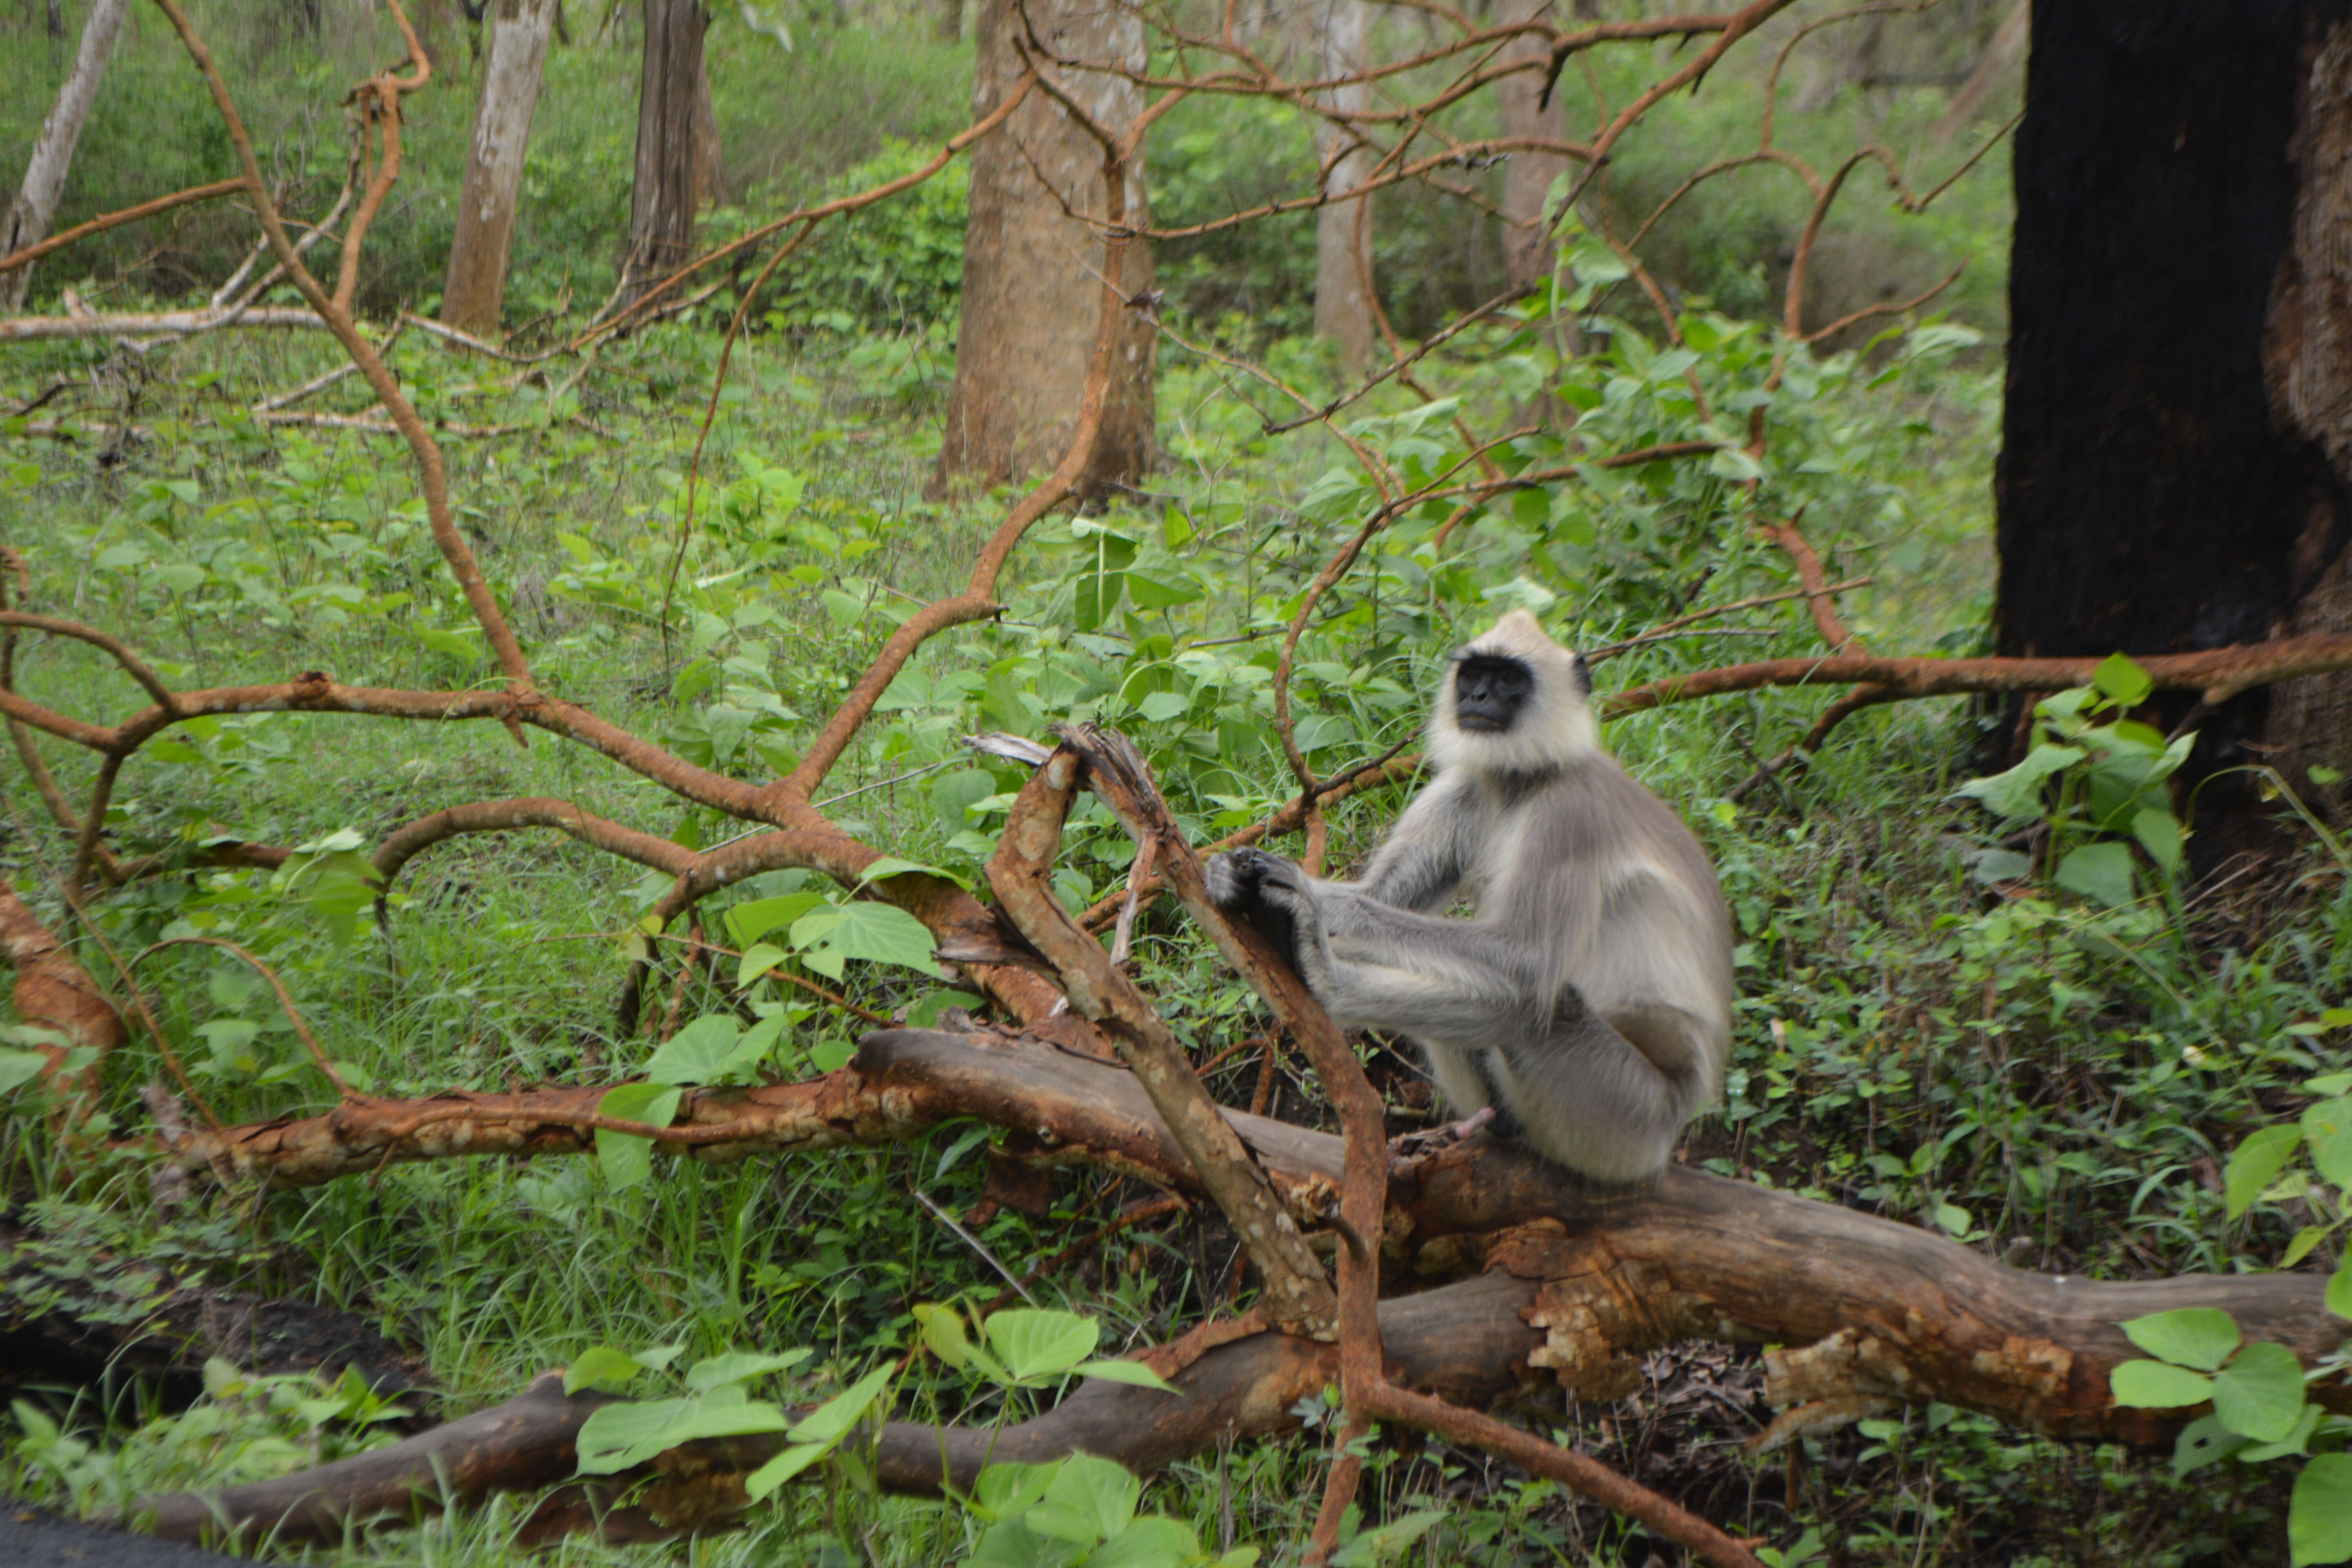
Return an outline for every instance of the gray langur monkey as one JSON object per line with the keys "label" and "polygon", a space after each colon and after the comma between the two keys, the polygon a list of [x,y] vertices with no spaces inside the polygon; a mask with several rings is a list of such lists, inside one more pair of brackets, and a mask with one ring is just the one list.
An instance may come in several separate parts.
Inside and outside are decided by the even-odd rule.
{"label": "gray langur monkey", "polygon": [[[1247,848],[1215,858],[1206,870],[1211,899],[1288,945],[1295,969],[1341,1026],[1397,1030],[1422,1045],[1436,1084],[1467,1126],[1489,1120],[1554,1162],[1602,1181],[1634,1182],[1662,1169],[1685,1121],[1718,1090],[1729,1042],[1734,961],[1727,913],[1711,862],[1676,816],[1601,749],[1586,665],[1520,609],[1456,651],[1437,699],[1427,743],[1437,769],[1356,883],[1320,879],[1283,858]],[[1475,920],[1438,915],[1462,889],[1475,890]]]}

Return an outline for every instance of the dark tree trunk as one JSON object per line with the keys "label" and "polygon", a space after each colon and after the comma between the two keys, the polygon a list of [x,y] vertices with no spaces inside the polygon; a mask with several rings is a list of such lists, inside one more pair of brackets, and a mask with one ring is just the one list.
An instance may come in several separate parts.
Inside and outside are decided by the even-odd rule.
{"label": "dark tree trunk", "polygon": [[623,300],[627,304],[692,255],[692,224],[699,190],[709,175],[698,155],[704,81],[703,51],[707,20],[700,0],[646,0],[640,107],[635,150],[631,226]]}
{"label": "dark tree trunk", "polygon": [[[1050,96],[1033,91],[1003,128],[973,147],[956,374],[933,489],[962,476],[999,483],[1056,466],[1070,447],[1099,321],[1103,242],[1073,211],[1098,215],[1103,211],[1102,149]],[[1064,58],[1145,60],[1143,30],[1138,12],[1068,0],[982,0],[977,23],[975,116],[997,110],[1026,68],[1014,44],[1024,19]],[[1122,321],[1102,423],[1081,489],[1094,493],[1131,482],[1150,468],[1154,450],[1153,357],[1157,334],[1136,310]],[[1141,89],[1105,71],[1064,71],[1063,84],[1099,123],[1122,132],[1145,105]],[[1152,286],[1148,246],[1139,238],[1128,249],[1119,283],[1130,299]],[[1142,159],[1139,149],[1128,174],[1128,222],[1145,221]]]}
{"label": "dark tree trunk", "polygon": [[[2352,426],[2343,266],[2314,204],[2344,221],[2342,82],[2312,83],[2343,54],[2351,0],[2074,0],[2037,5],[2015,163],[2017,200],[2004,445],[1998,469],[1998,650],[2006,655],[2184,652],[2315,628],[2314,592],[2342,578]],[[2299,700],[2287,687],[2275,699],[2257,690],[2199,717],[2201,773],[2274,754],[2267,721]]]}

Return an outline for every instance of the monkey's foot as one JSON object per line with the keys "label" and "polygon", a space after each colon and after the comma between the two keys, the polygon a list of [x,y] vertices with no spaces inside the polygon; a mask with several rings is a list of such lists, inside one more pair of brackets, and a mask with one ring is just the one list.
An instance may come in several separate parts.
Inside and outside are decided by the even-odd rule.
{"label": "monkey's foot", "polygon": [[1497,1119],[1497,1112],[1491,1104],[1481,1108],[1469,1116],[1455,1123],[1449,1129],[1457,1140],[1465,1140],[1475,1133],[1493,1124]]}

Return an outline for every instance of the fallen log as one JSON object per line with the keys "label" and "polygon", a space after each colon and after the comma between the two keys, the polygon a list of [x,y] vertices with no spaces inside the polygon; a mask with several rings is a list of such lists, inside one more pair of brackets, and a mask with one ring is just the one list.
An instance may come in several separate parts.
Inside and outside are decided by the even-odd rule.
{"label": "fallen log", "polygon": [[[1338,1378],[1338,1346],[1266,1331],[1210,1349],[1170,1377],[1181,1394],[1090,1381],[1043,1415],[998,1429],[887,1421],[875,1436],[876,1477],[888,1490],[936,1495],[943,1481],[967,1490],[984,1464],[1046,1461],[1084,1450],[1147,1474],[1219,1443],[1296,1428],[1295,1405]],[[183,1541],[273,1532],[282,1541],[340,1540],[346,1523],[404,1516],[503,1490],[537,1489],[572,1475],[577,1430],[605,1396],[562,1394],[561,1373],[544,1373],[514,1399],[387,1447],[278,1479],[200,1493],[175,1493],[142,1500],[158,1534]],[[1398,1380],[1456,1401],[1486,1404],[1512,1385],[1543,1337],[1522,1320],[1537,1288],[1500,1272],[1383,1303],[1381,1331]],[[635,1472],[610,1479],[613,1496],[640,1480],[649,1483],[639,1505],[660,1529],[674,1531],[719,1524],[748,1507],[740,1480],[780,1450],[783,1436],[767,1435],[685,1444]]]}
{"label": "fallen log", "polygon": [[[1772,1402],[1791,1408],[1834,1399],[1960,1404],[2057,1436],[2167,1442],[2190,1413],[2110,1407],[2108,1372],[2137,1353],[2117,1321],[2189,1304],[2230,1310],[2251,1340],[2277,1340],[2310,1365],[2341,1342],[2317,1274],[2198,1276],[2126,1283],[2025,1273],[1920,1228],[1675,1166],[1646,1188],[1595,1188],[1509,1145],[1475,1140],[1395,1165],[1381,1241],[1391,1293],[1413,1279],[1496,1269],[1541,1287],[1529,1321],[1545,1332],[1533,1364],[1594,1395],[1622,1384],[1636,1353],[1692,1338],[1788,1344],[1769,1362]],[[1189,1163],[1124,1068],[1015,1034],[898,1029],[868,1034],[849,1067],[815,1081],[690,1096],[680,1120],[727,1132],[690,1152],[706,1160],[908,1139],[953,1116],[971,1117],[1024,1133],[1025,1161],[1101,1164],[1163,1185],[1192,1186]],[[348,1105],[320,1118],[182,1137],[173,1152],[194,1173],[215,1159],[255,1178],[301,1185],[402,1160],[473,1153],[551,1153],[589,1148],[592,1133],[553,1119],[591,1107],[603,1090],[592,1089]],[[1339,1138],[1229,1110],[1224,1113],[1303,1224],[1320,1224],[1337,1199],[1342,1158]],[[2331,1382],[2314,1395],[2352,1407],[2352,1397]]]}
{"label": "fallen log", "polygon": [[354,1369],[378,1395],[439,1394],[429,1366],[394,1345],[373,1321],[359,1314],[297,1300],[270,1298],[184,1279],[0,1222],[0,1390],[41,1384],[90,1384],[113,1373],[156,1378],[176,1402],[195,1397],[206,1360],[216,1358],[261,1375],[312,1371],[330,1376]]}
{"label": "fallen log", "polygon": [[53,317],[38,316],[0,319],[0,346],[23,342],[156,333],[197,333],[227,328],[297,330],[321,329],[323,324],[315,313],[304,307],[226,308],[216,310]]}

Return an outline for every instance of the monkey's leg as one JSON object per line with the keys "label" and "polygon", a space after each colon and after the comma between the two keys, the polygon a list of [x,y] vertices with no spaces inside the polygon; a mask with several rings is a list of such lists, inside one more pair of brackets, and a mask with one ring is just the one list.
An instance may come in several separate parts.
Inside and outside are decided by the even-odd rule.
{"label": "monkey's leg", "polygon": [[1629,1182],[1649,1177],[1664,1166],[1698,1094],[1691,1085],[1671,1079],[1602,1018],[1581,1010],[1560,1017],[1552,1031],[1499,1043],[1490,1054],[1501,1104],[1517,1123],[1520,1139],[1554,1162],[1604,1181]]}

